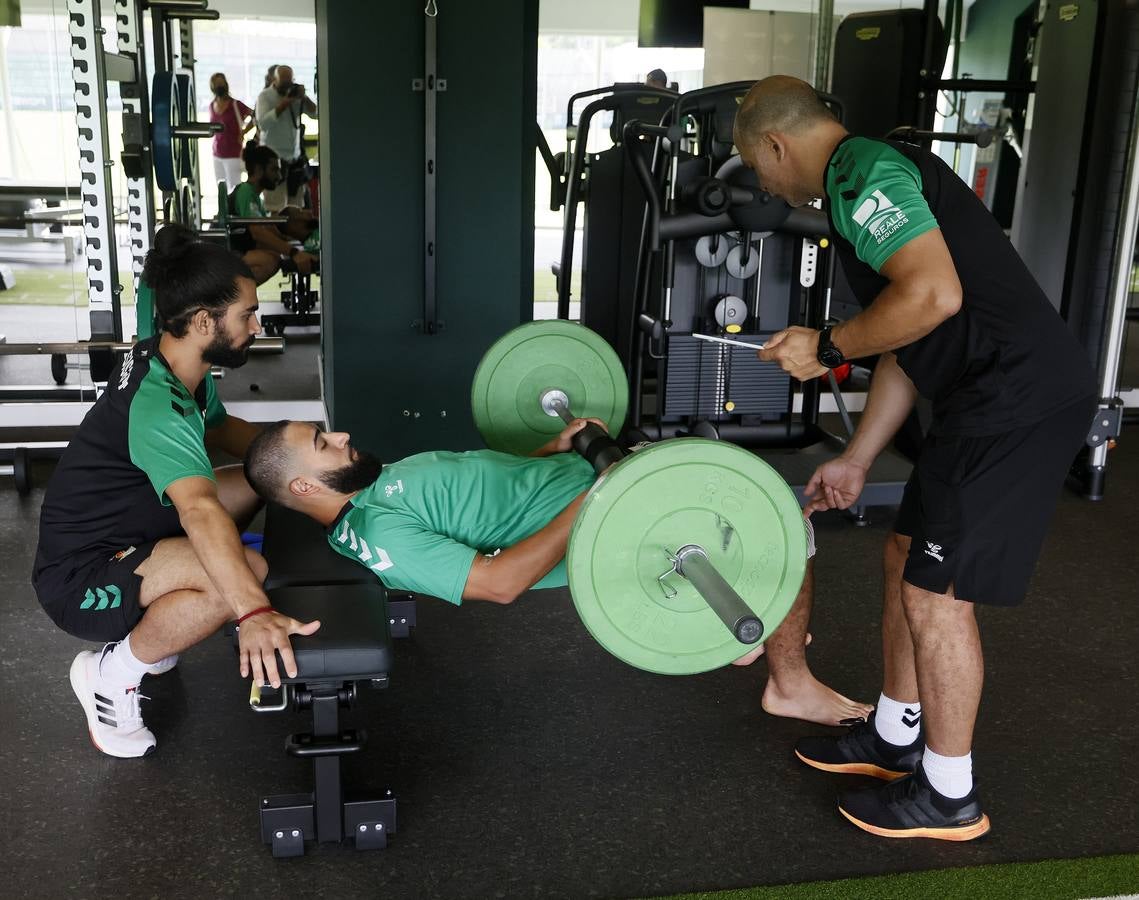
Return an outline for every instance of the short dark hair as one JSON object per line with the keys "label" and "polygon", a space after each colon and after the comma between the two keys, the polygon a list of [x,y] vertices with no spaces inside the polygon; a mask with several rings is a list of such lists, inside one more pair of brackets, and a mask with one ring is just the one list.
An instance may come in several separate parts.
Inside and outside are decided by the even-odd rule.
{"label": "short dark hair", "polygon": [[646,80],[667,84],[668,82],[667,74],[661,69],[657,68],[649,72],[646,77]]}
{"label": "short dark hair", "polygon": [[243,150],[242,157],[247,173],[250,173],[259,167],[265,169],[275,159],[279,158],[278,154],[268,146],[260,145],[250,141]]}
{"label": "short dark hair", "polygon": [[154,291],[155,307],[162,329],[179,338],[185,335],[192,315],[203,308],[218,321],[238,295],[238,278],[255,279],[252,272],[243,259],[219,244],[202,242],[193,230],[178,224],[168,224],[156,233],[152,248],[147,254],[141,278]]}
{"label": "short dark hair", "polygon": [[798,132],[823,120],[834,120],[834,116],[811,85],[793,76],[775,75],[760,80],[751,88],[738,109],[734,123],[734,141],[738,148],[742,143],[759,141],[768,132]]}
{"label": "short dark hair", "polygon": [[266,500],[288,507],[290,497],[286,483],[291,455],[285,440],[285,432],[291,421],[282,420],[264,428],[249,444],[243,463],[243,470],[247,481],[257,494]]}

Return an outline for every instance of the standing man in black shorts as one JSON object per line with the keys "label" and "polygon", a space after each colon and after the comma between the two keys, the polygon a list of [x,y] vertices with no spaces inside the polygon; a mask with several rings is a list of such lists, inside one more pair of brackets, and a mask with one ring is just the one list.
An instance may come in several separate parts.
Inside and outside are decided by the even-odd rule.
{"label": "standing man in black shorts", "polygon": [[296,674],[288,634],[314,632],[320,623],[303,624],[272,611],[261,585],[267,570],[263,557],[242,547],[238,526],[251,519],[260,504],[238,466],[212,469],[206,449],[216,447],[240,458],[259,429],[226,413],[216,394],[210,366],[240,367],[259,329],[255,285],[247,265],[222,247],[198,242],[194,233],[178,226],[167,226],[158,233],[142,275],[153,291],[163,332],[136,345],[112,374],[105,391],[82,421],[49,483],[42,508],[33,582],[42,605],[59,627],[78,638],[108,643],[99,651],[81,651],[72,663],[69,680],[84,710],[91,738],[97,749],[116,757],[140,757],[155,749],[155,737],[142,721],[138,690],[142,677],[171,669],[179,653],[208,636],[230,619],[240,621],[241,673],[280,684],[274,653],[279,650],[289,674]]}
{"label": "standing man in black shorts", "polygon": [[795,753],[804,763],[825,771],[874,775],[891,783],[878,788],[843,793],[838,809],[854,825],[880,836],[970,840],[990,830],[972,779],[971,746],[983,679],[983,661],[974,604],[1014,605],[1022,601],[1069,466],[1086,438],[1096,406],[1094,376],[1086,357],[984,205],[939,157],[916,146],[850,136],[804,81],[777,75],[756,83],[742,104],[735,123],[735,144],[765,190],[797,206],[825,197],[838,259],[864,311],[822,332],[796,326],[773,336],[760,356],[802,380],[816,377],[848,359],[879,355],[863,418],[842,456],[818,468],[807,487],[811,510],[848,507],[860,496],[870,464],[893,437],[919,394],[933,401],[933,419],[886,546],[883,620],[884,688],[872,720],[840,737],[800,740]]}

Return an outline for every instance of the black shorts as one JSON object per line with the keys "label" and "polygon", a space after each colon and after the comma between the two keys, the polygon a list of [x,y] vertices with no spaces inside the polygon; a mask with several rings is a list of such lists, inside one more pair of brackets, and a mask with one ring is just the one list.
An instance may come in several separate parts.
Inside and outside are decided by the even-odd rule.
{"label": "black shorts", "polygon": [[943,595],[952,585],[956,598],[990,605],[1011,606],[1022,602],[1069,469],[1088,434],[1096,406],[1094,399],[1064,408],[1046,420],[1002,434],[978,437],[927,436],[905,491],[894,530],[912,540],[903,580],[916,587]]}
{"label": "black shorts", "polygon": [[42,573],[35,583],[36,592],[42,606],[55,623],[66,632],[81,639],[100,642],[119,641],[126,637],[142,617],[144,610],[140,605],[142,578],[134,572],[152,553],[157,541],[128,547],[113,554],[102,553],[79,565],[63,576],[55,577],[50,570]]}

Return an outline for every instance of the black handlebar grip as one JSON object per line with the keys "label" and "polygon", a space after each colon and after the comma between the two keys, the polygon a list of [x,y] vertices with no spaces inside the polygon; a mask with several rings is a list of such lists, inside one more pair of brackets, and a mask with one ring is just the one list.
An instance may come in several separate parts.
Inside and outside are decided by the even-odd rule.
{"label": "black handlebar grip", "polygon": [[627,454],[607,432],[596,424],[590,422],[580,431],[575,434],[572,439],[573,448],[591,464],[598,475],[604,472],[609,466],[623,458]]}

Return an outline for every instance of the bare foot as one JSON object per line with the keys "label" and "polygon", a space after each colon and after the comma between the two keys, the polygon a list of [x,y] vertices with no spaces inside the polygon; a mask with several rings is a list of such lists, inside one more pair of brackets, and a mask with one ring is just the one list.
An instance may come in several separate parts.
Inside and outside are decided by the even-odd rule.
{"label": "bare foot", "polygon": [[761,701],[763,709],[771,715],[794,718],[823,725],[834,726],[853,723],[859,720],[866,720],[874,709],[872,705],[852,701],[818,681],[813,675],[808,674],[802,678],[796,680],[787,693],[780,691],[773,680],[769,678]]}
{"label": "bare foot", "polygon": [[[765,653],[765,645],[761,643],[746,654],[733,662],[732,665],[745,666],[752,664],[757,659]],[[804,646],[809,646],[813,639],[809,632],[805,637]]]}

